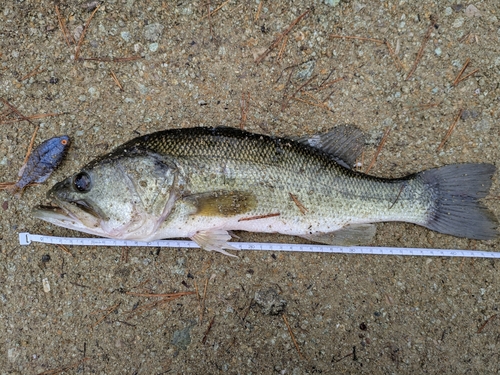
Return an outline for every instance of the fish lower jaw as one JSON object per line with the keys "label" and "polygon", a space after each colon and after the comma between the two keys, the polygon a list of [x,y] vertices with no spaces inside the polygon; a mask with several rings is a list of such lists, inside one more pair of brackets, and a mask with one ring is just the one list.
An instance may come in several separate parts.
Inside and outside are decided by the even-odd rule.
{"label": "fish lower jaw", "polygon": [[60,227],[106,238],[129,240],[136,240],[141,241],[155,237],[155,233],[156,221],[146,217],[141,217],[140,220],[132,221],[126,224],[114,222],[108,222],[100,220],[96,220],[94,225],[90,225],[74,216],[64,212],[39,209],[33,212],[34,216],[47,222]]}

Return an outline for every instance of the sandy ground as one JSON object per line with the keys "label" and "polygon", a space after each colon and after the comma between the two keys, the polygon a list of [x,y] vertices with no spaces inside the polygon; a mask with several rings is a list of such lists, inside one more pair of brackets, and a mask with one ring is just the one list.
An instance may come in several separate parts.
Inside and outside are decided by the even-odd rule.
{"label": "sandy ground", "polygon": [[[224,125],[272,135],[297,136],[321,131],[343,123],[355,123],[367,133],[366,169],[386,129],[392,129],[371,173],[390,178],[437,166],[460,162],[497,162],[499,135],[500,6],[493,0],[474,3],[432,2],[341,1],[337,7],[317,1],[222,1],[162,1],[106,0],[92,18],[75,62],[76,45],[68,46],[57,21],[56,3],[72,37],[78,39],[91,12],[79,2],[23,1],[5,0],[0,5],[0,95],[26,116],[56,113],[60,115],[32,120],[41,126],[35,142],[66,133],[74,140],[66,160],[45,184],[28,188],[21,200],[1,191],[0,244],[0,374],[144,374],[185,373],[202,374],[459,373],[478,374],[499,372],[500,319],[495,319],[500,305],[498,260],[244,252],[236,259],[199,250],[130,248],[126,259],[120,248],[71,247],[71,256],[56,246],[37,244],[22,248],[17,241],[19,231],[65,236],[80,235],[31,218],[30,207],[45,202],[45,192],[57,181],[75,172],[86,162],[135,136],[167,128]],[[410,224],[380,224],[374,245],[499,250],[499,241],[481,242],[445,236]],[[0,108],[0,171],[3,181],[15,180],[35,126],[19,120],[5,105]],[[134,296],[129,292],[166,293],[195,291],[196,284],[204,303],[193,294],[151,307],[158,298]],[[258,65],[254,60],[312,4],[313,8]],[[241,233],[242,241],[296,241],[287,237]],[[486,204],[500,216],[498,173]],[[366,40],[344,40],[331,37],[335,34],[368,37],[388,41],[394,50],[392,55],[386,45]],[[436,150],[462,108],[462,116],[442,150]],[[470,63],[463,75],[479,70],[455,86],[451,85],[468,58]],[[428,32],[420,63],[411,77],[407,78]],[[44,278],[50,286],[50,292],[43,291]],[[285,318],[294,334],[296,346],[289,332]],[[434,27],[428,19],[435,15]]]}

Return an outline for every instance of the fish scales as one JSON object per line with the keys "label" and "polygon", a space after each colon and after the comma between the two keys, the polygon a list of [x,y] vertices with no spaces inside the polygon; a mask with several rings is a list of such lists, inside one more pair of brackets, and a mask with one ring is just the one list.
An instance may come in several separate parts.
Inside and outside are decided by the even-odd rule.
{"label": "fish scales", "polygon": [[[191,176],[188,190],[199,192],[215,189],[249,190],[258,195],[259,207],[248,215],[259,215],[271,212],[280,212],[282,218],[296,218],[305,224],[313,220],[341,224],[363,221],[384,221],[397,220],[422,222],[426,220],[429,203],[432,199],[432,193],[419,188],[419,181],[411,177],[401,180],[391,180],[368,176],[345,168],[332,161],[328,155],[320,150],[281,138],[275,138],[243,132],[229,128],[208,130],[204,128],[200,128],[188,133],[180,131],[159,133],[155,138],[145,137],[144,147],[158,153],[174,156],[185,170],[183,174]],[[301,216],[297,207],[289,197],[289,193],[295,194],[307,210],[307,215]],[[143,140],[139,139],[133,143],[138,146]]]}
{"label": "fish scales", "polygon": [[[344,167],[337,162],[330,152],[289,139],[261,135],[230,128],[199,128],[167,130],[139,137],[124,144],[111,153],[98,158],[82,169],[102,196],[108,194],[112,203],[98,205],[91,188],[79,197],[73,186],[79,182],[80,173],[55,186],[47,195],[57,203],[63,205],[67,215],[77,216],[74,206],[86,201],[87,211],[98,218],[95,226],[107,227],[102,218],[115,217],[114,231],[107,231],[71,226],[59,216],[51,221],[56,224],[106,236],[147,240],[174,237],[191,237],[208,250],[220,250],[231,247],[222,239],[228,230],[246,230],[260,232],[275,232],[302,236],[317,241],[330,243],[340,241],[349,244],[370,240],[375,230],[363,225],[383,221],[403,221],[417,224],[446,233],[488,240],[496,237],[497,219],[478,200],[487,194],[495,168],[488,164],[458,164],[430,170],[395,179],[387,179],[366,175]],[[116,171],[126,176],[123,190],[129,189],[148,210],[140,211],[137,203],[129,204],[127,196],[119,191],[120,181],[114,189],[103,188],[98,181],[103,176],[103,180],[117,178]],[[125,213],[130,211],[132,226],[118,227],[121,212],[110,212],[122,200]],[[156,219],[153,232],[138,230],[138,226],[145,227],[147,214]],[[470,226],[470,220],[475,220],[476,229],[465,228]],[[347,229],[350,234],[346,237],[340,234]],[[37,217],[48,219],[38,210]],[[100,219],[98,212],[108,210],[111,214],[102,213]],[[62,201],[70,201],[74,205],[68,205]]]}
{"label": "fish scales", "polygon": [[[305,224],[326,221],[343,225],[360,221],[401,221],[424,222],[428,213],[429,203],[432,199],[432,191],[424,191],[414,177],[392,180],[368,176],[345,168],[332,161],[327,153],[286,139],[253,134],[229,128],[216,129],[197,128],[188,133],[181,130],[160,132],[153,137],[145,136],[125,145],[124,149],[132,147],[144,148],[160,154],[170,155],[178,160],[178,164],[184,169],[183,174],[189,176],[188,190],[196,194],[210,190],[246,190],[258,194],[258,208],[246,214],[256,216],[272,212],[280,212],[280,219],[293,218]],[[300,211],[290,198],[289,193],[295,194],[308,211],[308,215],[300,216]]]}

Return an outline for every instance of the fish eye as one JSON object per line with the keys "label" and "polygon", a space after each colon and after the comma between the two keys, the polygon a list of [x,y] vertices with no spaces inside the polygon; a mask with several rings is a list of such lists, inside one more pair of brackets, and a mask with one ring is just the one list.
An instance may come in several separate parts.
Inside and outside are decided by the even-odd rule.
{"label": "fish eye", "polygon": [[90,190],[91,188],[91,179],[89,175],[85,172],[80,172],[75,176],[73,180],[73,184],[76,189],[77,190],[81,192],[86,192]]}
{"label": "fish eye", "polygon": [[61,144],[65,146],[66,145],[68,144],[68,140],[64,139],[63,138],[60,142]]}

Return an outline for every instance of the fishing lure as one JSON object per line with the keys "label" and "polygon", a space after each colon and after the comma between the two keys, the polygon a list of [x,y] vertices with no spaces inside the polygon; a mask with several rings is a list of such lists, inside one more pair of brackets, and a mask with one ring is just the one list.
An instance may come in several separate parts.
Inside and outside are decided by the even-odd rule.
{"label": "fishing lure", "polygon": [[20,178],[10,189],[14,193],[21,191],[30,183],[42,183],[48,179],[51,174],[60,164],[70,144],[70,138],[66,135],[65,135],[49,139],[43,142],[32,151],[27,161],[20,170],[18,174]]}

